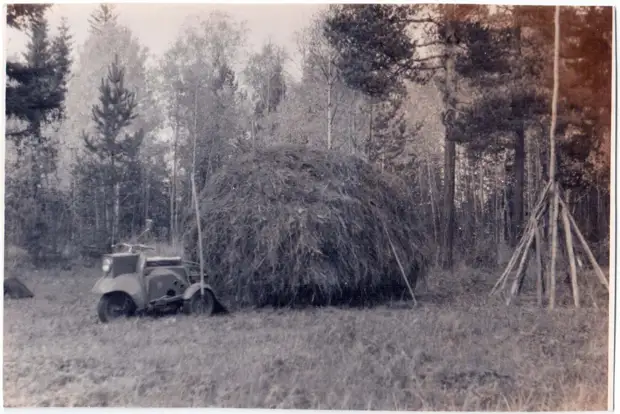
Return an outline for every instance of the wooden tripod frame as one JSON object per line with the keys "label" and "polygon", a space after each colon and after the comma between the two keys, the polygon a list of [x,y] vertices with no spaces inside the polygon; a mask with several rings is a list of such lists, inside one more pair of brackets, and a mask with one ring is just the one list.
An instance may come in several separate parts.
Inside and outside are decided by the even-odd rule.
{"label": "wooden tripod frame", "polygon": [[555,34],[553,78],[553,95],[551,109],[551,124],[549,136],[550,152],[549,171],[550,180],[546,185],[540,195],[536,205],[531,213],[523,235],[518,244],[505,270],[493,288],[491,294],[496,293],[500,288],[504,289],[508,280],[508,276],[518,261],[519,265],[509,294],[506,299],[507,305],[519,293],[524,279],[524,269],[527,262],[528,253],[533,242],[536,238],[537,275],[537,295],[539,306],[543,304],[543,289],[541,247],[543,241],[541,235],[539,223],[549,206],[551,207],[550,218],[549,222],[551,227],[551,262],[548,274],[549,286],[549,308],[553,309],[555,305],[556,282],[557,224],[560,207],[570,267],[570,274],[575,306],[579,308],[580,302],[572,237],[574,230],[601,282],[609,292],[609,283],[578,227],[567,206],[560,196],[560,188],[555,179],[556,163],[555,135],[556,131],[559,82],[560,21],[560,6],[555,7]]}
{"label": "wooden tripod frame", "polygon": [[[491,295],[505,289],[510,273],[518,262],[518,266],[510,292],[506,299],[506,304],[510,304],[512,300],[520,291],[525,275],[524,271],[532,244],[536,239],[537,289],[537,298],[540,306],[543,302],[543,287],[541,247],[543,243],[540,228],[541,220],[550,206],[551,220],[558,221],[558,214],[561,209],[561,222],[563,226],[566,246],[570,267],[570,273],[572,289],[575,306],[580,307],[580,299],[577,278],[576,264],[573,243],[573,232],[586,252],[587,256],[601,283],[609,290],[609,283],[577,225],[566,204],[560,195],[560,189],[557,183],[548,182],[541,193],[537,202],[531,214],[523,234],[506,268],[492,289]],[[553,308],[555,304],[555,280],[555,260],[557,248],[557,238],[552,236],[551,259],[551,267],[548,275],[549,287],[549,308]]]}

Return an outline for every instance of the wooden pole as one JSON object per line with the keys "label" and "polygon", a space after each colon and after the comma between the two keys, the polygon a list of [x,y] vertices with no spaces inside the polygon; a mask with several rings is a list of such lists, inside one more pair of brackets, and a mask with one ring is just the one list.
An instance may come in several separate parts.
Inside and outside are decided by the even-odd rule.
{"label": "wooden pole", "polygon": [[581,307],[580,306],[579,289],[578,289],[576,268],[573,245],[572,239],[571,226],[569,221],[567,208],[563,204],[562,209],[562,219],[565,236],[566,247],[569,260],[571,281],[572,287],[575,306],[577,308]]}
{"label": "wooden pole", "polygon": [[559,90],[559,58],[560,42],[559,44],[560,36],[560,6],[556,6],[555,13],[555,44],[554,48],[553,85],[552,108],[550,132],[549,133],[550,155],[549,174],[551,182],[555,184],[556,166],[556,152],[555,139],[557,119],[557,106]]}
{"label": "wooden pole", "polygon": [[506,268],[492,289],[491,294],[495,293],[501,285],[502,290],[505,286],[508,275],[512,270],[518,261],[521,254],[522,254],[524,245],[525,245],[528,232],[535,226],[540,217],[541,211],[544,211],[544,208],[547,196],[551,183],[548,183],[541,192],[539,198],[535,207],[531,214],[530,218],[524,232],[524,237],[521,238]]}
{"label": "wooden pole", "polygon": [[[596,260],[593,253],[589,247],[584,237],[578,227],[573,217],[569,211],[568,217],[573,229],[584,249],[599,279],[604,286],[609,290],[609,283],[606,278],[600,266]],[[567,209],[563,200],[559,199],[560,203],[562,207]]]}
{"label": "wooden pole", "polygon": [[537,277],[536,283],[537,293],[537,301],[540,307],[543,305],[543,294],[544,289],[543,278],[542,266],[541,247],[543,241],[541,235],[540,228],[538,225],[536,228],[536,255]]}
{"label": "wooden pole", "polygon": [[403,266],[402,265],[393,243],[390,236],[387,228],[383,222],[384,230],[388,239],[391,249],[394,255],[401,272],[402,276],[411,295],[414,306],[418,303],[417,302],[413,289],[410,284]]}
{"label": "wooden pole", "polygon": [[193,197],[194,201],[194,205],[196,217],[196,221],[198,237],[198,243],[200,266],[200,281],[201,285],[200,288],[201,296],[204,296],[204,256],[202,241],[202,234],[200,214],[197,193],[194,176],[192,174],[191,179],[191,184]]}
{"label": "wooden pole", "polygon": [[551,258],[549,278],[550,278],[549,304],[549,308],[553,309],[555,305],[555,287],[556,277],[555,273],[556,267],[557,243],[557,231],[558,205],[558,195],[556,183],[556,156],[555,139],[557,119],[557,105],[559,90],[559,61],[560,39],[560,6],[556,6],[555,11],[555,31],[554,54],[553,77],[553,85],[552,110],[551,123],[549,135],[550,151],[550,161],[549,174],[552,185],[552,189],[553,199],[551,213]]}
{"label": "wooden pole", "polygon": [[521,279],[521,275],[524,269],[525,265],[527,261],[528,253],[535,234],[535,229],[530,229],[523,239],[527,239],[521,258],[517,271],[515,279],[512,286],[511,291],[506,300],[506,304],[510,304],[512,297],[516,295],[519,289]]}
{"label": "wooden pole", "polygon": [[535,212],[534,221],[530,221],[531,227],[526,228],[526,232],[521,240],[527,240],[521,258],[521,260],[518,267],[510,294],[507,299],[506,303],[510,304],[512,297],[517,295],[520,292],[524,277],[524,269],[527,262],[529,250],[538,230],[538,223],[545,211],[544,208],[545,204],[543,202],[541,209]]}
{"label": "wooden pole", "polygon": [[196,186],[195,182],[196,166],[197,140],[197,118],[198,96],[198,87],[195,92],[194,107],[194,126],[192,170],[191,179],[190,177],[192,192],[192,196],[194,203],[196,218],[197,231],[200,266],[200,287],[201,297],[204,297],[204,256],[202,242],[202,233],[198,199]]}
{"label": "wooden pole", "polygon": [[553,193],[551,215],[551,256],[549,276],[549,309],[553,309],[555,307],[556,291],[556,270],[557,248],[557,224],[558,220],[559,198],[557,190],[557,186],[554,186]]}

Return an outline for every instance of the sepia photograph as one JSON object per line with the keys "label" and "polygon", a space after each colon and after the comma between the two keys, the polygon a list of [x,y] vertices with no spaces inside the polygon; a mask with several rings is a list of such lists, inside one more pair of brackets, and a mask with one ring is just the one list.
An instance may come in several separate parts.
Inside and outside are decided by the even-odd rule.
{"label": "sepia photograph", "polygon": [[611,5],[428,3],[145,3],[4,3],[6,22],[3,32],[5,72],[3,259],[3,407],[24,408],[58,407],[205,408],[418,411],[606,411],[613,408],[615,311],[615,92],[615,9]]}

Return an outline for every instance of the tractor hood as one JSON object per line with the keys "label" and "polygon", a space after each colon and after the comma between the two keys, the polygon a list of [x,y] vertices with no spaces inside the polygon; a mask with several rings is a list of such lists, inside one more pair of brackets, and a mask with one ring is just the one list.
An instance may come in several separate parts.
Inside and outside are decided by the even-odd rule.
{"label": "tractor hood", "polygon": [[122,274],[136,273],[138,269],[140,255],[133,253],[116,253],[112,254],[108,254],[103,256],[104,263],[108,262],[110,265],[110,270],[107,276],[115,277]]}

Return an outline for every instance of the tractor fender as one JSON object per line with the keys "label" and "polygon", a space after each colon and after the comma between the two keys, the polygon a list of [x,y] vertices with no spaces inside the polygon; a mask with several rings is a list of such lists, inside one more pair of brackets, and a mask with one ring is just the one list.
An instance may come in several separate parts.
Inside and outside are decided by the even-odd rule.
{"label": "tractor fender", "polygon": [[103,295],[113,292],[123,292],[130,296],[139,310],[146,306],[146,302],[145,295],[137,274],[125,274],[112,278],[103,278],[98,281],[93,288],[92,292]]}
{"label": "tractor fender", "polygon": [[[189,300],[195,293],[200,291],[201,283],[199,282],[190,285],[185,291],[183,295],[183,299],[185,300]],[[215,297],[215,294],[213,290],[208,284],[204,284],[204,289],[210,291]]]}

